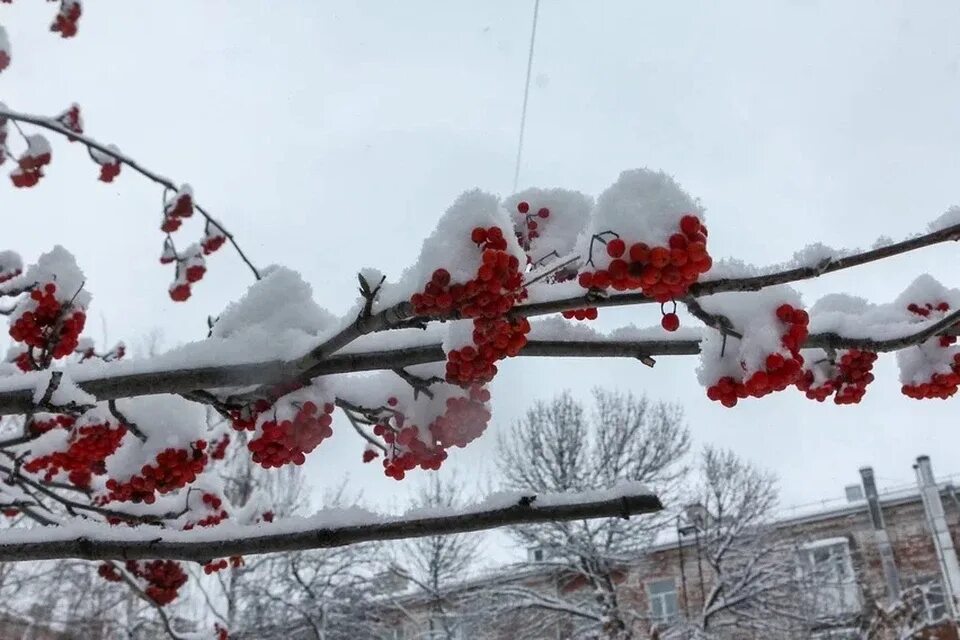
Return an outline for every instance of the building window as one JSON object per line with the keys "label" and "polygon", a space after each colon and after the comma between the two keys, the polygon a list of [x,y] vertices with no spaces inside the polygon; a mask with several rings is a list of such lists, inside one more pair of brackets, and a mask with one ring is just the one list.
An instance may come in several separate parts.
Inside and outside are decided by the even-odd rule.
{"label": "building window", "polygon": [[646,584],[646,589],[650,606],[650,618],[656,622],[670,622],[676,619],[679,613],[678,598],[675,582],[672,578],[652,581]]}
{"label": "building window", "polygon": [[847,538],[833,538],[808,544],[800,550],[800,563],[804,574],[810,584],[810,594],[815,601],[813,609],[825,615],[836,615],[856,612],[860,609],[859,595],[850,555]]}

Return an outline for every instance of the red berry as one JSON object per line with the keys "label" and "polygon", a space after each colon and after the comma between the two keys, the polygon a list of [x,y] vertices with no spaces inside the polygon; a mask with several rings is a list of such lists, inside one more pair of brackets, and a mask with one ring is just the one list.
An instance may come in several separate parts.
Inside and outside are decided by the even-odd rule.
{"label": "red berry", "polygon": [[609,256],[615,258],[620,258],[626,250],[625,242],[619,238],[615,238],[607,243],[606,249]]}
{"label": "red berry", "polygon": [[701,231],[701,224],[699,218],[693,215],[684,215],[680,221],[680,227],[684,234],[688,236],[693,236]]}
{"label": "red berry", "polygon": [[517,204],[517,210],[522,214],[527,214],[529,210],[530,206],[526,201],[522,201]]}
{"label": "red berry", "polygon": [[662,327],[667,331],[672,332],[676,331],[680,325],[680,321],[677,313],[667,313],[662,316],[661,323]]}

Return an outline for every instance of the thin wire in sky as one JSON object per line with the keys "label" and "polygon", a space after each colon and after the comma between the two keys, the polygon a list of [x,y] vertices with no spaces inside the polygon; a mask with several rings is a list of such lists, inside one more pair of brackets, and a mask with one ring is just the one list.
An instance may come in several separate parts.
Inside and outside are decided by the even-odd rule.
{"label": "thin wire in sky", "polygon": [[521,116],[513,185],[513,192],[517,191],[520,170],[527,113],[534,49],[538,18],[540,0],[535,0],[531,33],[528,56],[526,78]]}

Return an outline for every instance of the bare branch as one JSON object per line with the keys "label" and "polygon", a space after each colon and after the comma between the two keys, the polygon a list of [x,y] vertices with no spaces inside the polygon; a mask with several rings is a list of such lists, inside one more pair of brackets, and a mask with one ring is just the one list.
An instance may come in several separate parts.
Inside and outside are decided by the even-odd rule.
{"label": "bare branch", "polygon": [[[655,495],[625,495],[603,500],[576,502],[569,500],[561,504],[536,505],[536,496],[525,496],[509,506],[470,511],[453,515],[388,519],[381,522],[282,531],[284,525],[234,527],[229,535],[214,531],[192,532],[169,532],[137,528],[124,533],[125,540],[118,539],[117,532],[103,525],[103,537],[91,533],[101,528],[90,526],[86,535],[72,538],[41,528],[8,534],[0,545],[0,561],[22,561],[73,557],[91,560],[117,560],[159,558],[204,562],[212,558],[286,551],[339,547],[368,541],[401,539],[478,531],[498,527],[555,521],[618,517],[656,512],[663,506]],[[277,533],[270,533],[271,528],[282,529]]]}

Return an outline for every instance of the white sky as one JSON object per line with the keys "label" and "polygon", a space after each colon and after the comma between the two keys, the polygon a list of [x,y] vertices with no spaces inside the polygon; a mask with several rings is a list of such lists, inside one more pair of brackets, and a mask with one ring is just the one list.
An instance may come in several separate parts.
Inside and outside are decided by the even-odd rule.
{"label": "white sky", "polygon": [[[0,98],[12,108],[54,115],[74,100],[84,108],[88,132],[176,180],[192,183],[198,199],[229,226],[257,264],[281,263],[298,270],[313,285],[319,303],[340,314],[353,302],[356,270],[372,265],[396,277],[458,192],[477,186],[506,196],[511,184],[533,1],[436,2],[346,2],[222,0],[98,0],[87,3],[78,38],[65,42],[47,32],[53,7],[25,1],[0,8],[14,47],[14,64],[0,76]],[[564,186],[596,195],[624,169],[644,165],[669,171],[708,208],[711,252],[756,263],[778,262],[815,240],[838,246],[869,246],[879,234],[898,239],[923,229],[959,197],[960,151],[960,7],[955,2],[769,1],[655,3],[542,0],[521,186]],[[507,428],[528,404],[567,387],[584,396],[592,385],[616,386],[683,404],[697,443],[725,445],[780,474],[784,504],[841,496],[862,464],[873,464],[882,486],[912,481],[912,458],[927,452],[940,475],[960,470],[956,400],[916,402],[900,395],[892,356],[879,360],[876,380],[859,408],[819,405],[791,391],[728,410],[708,401],[694,374],[696,358],[661,359],[654,370],[626,361],[516,360],[506,364],[493,386],[495,416],[489,433],[446,463],[479,483],[489,469],[496,432]],[[205,336],[205,319],[244,291],[250,276],[228,249],[215,256],[189,304],[174,305],[165,292],[172,273],[158,264],[160,190],[127,171],[110,187],[96,182],[97,169],[79,148],[57,141],[47,179],[30,192],[0,187],[3,243],[31,260],[57,242],[76,253],[95,298],[89,330],[99,339],[101,315],[110,337],[133,344],[160,325],[167,346]],[[808,304],[827,291],[844,291],[887,302],[924,271],[955,287],[957,246],[944,246],[800,286]],[[410,486],[380,477],[379,467],[360,465],[361,444],[342,427],[307,463],[311,482],[320,489],[346,473],[372,502],[387,506],[403,502]],[[600,327],[658,322],[658,310],[601,311]]]}

